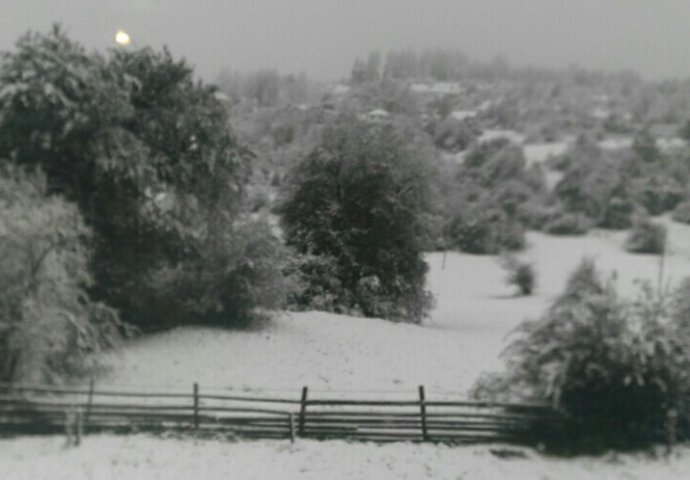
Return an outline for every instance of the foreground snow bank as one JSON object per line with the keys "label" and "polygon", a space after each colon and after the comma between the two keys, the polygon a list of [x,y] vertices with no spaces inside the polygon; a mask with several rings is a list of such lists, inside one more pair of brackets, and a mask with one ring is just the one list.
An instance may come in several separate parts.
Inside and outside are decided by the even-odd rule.
{"label": "foreground snow bank", "polygon": [[80,448],[65,449],[61,437],[28,437],[12,440],[0,440],[0,476],[3,480],[160,479],[263,479],[301,480],[412,479],[553,479],[564,480],[587,479],[682,479],[690,469],[690,448],[682,448],[669,458],[652,458],[649,454],[619,455],[565,459],[547,457],[529,450],[510,448],[511,458],[498,458],[492,451],[508,449],[501,446],[452,447],[439,445],[390,444],[380,445],[361,443],[298,441],[294,444],[278,441],[242,442],[234,443],[214,440],[164,439],[142,435],[123,436],[100,435],[87,438]]}

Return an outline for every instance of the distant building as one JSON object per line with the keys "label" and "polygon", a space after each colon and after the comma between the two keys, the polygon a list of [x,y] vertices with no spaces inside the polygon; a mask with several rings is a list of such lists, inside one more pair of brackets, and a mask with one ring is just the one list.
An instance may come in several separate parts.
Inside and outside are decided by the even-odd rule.
{"label": "distant building", "polygon": [[415,83],[410,86],[410,90],[417,93],[437,95],[441,95],[458,94],[462,92],[462,88],[459,83],[449,82],[438,82],[434,83]]}
{"label": "distant building", "polygon": [[389,119],[390,115],[386,110],[382,109],[374,109],[363,115],[359,118],[375,123],[383,122]]}

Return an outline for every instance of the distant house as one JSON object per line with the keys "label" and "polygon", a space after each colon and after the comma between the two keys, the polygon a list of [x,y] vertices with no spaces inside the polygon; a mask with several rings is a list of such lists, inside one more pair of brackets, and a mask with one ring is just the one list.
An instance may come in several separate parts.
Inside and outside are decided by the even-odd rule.
{"label": "distant house", "polygon": [[359,118],[375,123],[383,122],[389,119],[390,115],[386,110],[382,109],[374,109],[363,115]]}
{"label": "distant house", "polygon": [[655,124],[650,127],[650,132],[656,139],[657,147],[662,151],[667,153],[683,149],[688,145],[683,139],[678,136],[678,126],[674,124]]}
{"label": "distant house", "polygon": [[422,94],[441,95],[457,94],[462,93],[462,88],[459,83],[451,82],[436,82],[434,83],[415,83],[410,86],[411,91]]}
{"label": "distant house", "polygon": [[477,114],[477,112],[473,110],[456,110],[451,113],[450,116],[455,119],[458,120],[462,121],[476,118]]}

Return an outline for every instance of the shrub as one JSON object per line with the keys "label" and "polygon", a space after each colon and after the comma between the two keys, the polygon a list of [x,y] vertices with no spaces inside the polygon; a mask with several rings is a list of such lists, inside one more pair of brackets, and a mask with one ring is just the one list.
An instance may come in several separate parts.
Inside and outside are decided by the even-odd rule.
{"label": "shrub", "polygon": [[558,210],[553,207],[544,205],[537,202],[527,202],[518,206],[516,217],[520,222],[528,228],[536,230],[542,230],[546,224],[558,214]]}
{"label": "shrub", "polygon": [[690,348],[690,277],[683,280],[673,293],[670,307],[671,317],[674,325],[678,330],[680,335]]}
{"label": "shrub", "polygon": [[102,349],[116,345],[122,327],[115,311],[101,304],[90,301],[85,291],[93,282],[88,269],[90,252],[87,243],[91,233],[85,226],[76,206],[56,196],[47,197],[45,178],[41,175],[27,175],[19,170],[2,167],[0,171],[0,381],[57,381],[62,378],[87,372],[99,366],[98,354]]}
{"label": "shrub", "polygon": [[205,249],[185,262],[163,265],[148,274],[142,285],[138,296],[137,311],[154,316],[159,320],[154,328],[173,326],[188,323],[214,324],[228,327],[247,326],[264,315],[266,311],[281,309],[285,306],[289,287],[283,276],[282,270],[287,254],[284,247],[272,233],[269,226],[262,220],[250,220],[226,226],[223,233],[218,235],[213,243],[209,242]]}
{"label": "shrub", "polygon": [[345,306],[352,304],[348,297],[348,292],[343,288],[342,283],[338,277],[338,267],[336,259],[329,255],[295,255],[286,266],[284,273],[285,277],[291,280],[295,287],[288,295],[288,307],[298,310],[314,310],[329,311],[337,313],[349,313]]}
{"label": "shrub", "polygon": [[664,252],[667,233],[666,229],[663,225],[655,223],[647,219],[644,219],[637,222],[630,231],[625,244],[626,250],[633,253],[654,254],[661,254]]}
{"label": "shrub", "polygon": [[652,174],[638,180],[635,184],[635,195],[637,200],[647,211],[651,215],[658,215],[676,208],[683,199],[684,195],[684,191],[681,185],[673,178],[668,175],[654,175]]}
{"label": "shrub", "polygon": [[503,268],[507,271],[506,283],[509,285],[513,285],[518,288],[520,295],[526,296],[532,294],[536,285],[536,273],[532,264],[530,263],[522,262],[511,256],[508,256],[503,259]]}
{"label": "shrub", "polygon": [[672,219],[677,222],[681,223],[690,224],[690,200],[686,200],[678,205],[675,209],[672,214]]}
{"label": "shrub", "polygon": [[289,290],[289,285],[284,281],[281,270],[288,254],[281,242],[274,236],[268,223],[263,220],[246,220],[236,222],[222,238],[216,249],[209,249],[197,270],[199,277],[198,287],[200,290],[197,303],[198,319],[203,322],[209,321],[223,325],[246,325],[261,317],[262,313],[268,310],[278,310],[284,308]]}
{"label": "shrub", "polygon": [[491,188],[491,201],[503,210],[511,220],[515,217],[520,207],[530,201],[536,202],[535,196],[537,192],[533,188],[532,186],[527,184],[522,181],[512,179],[503,181],[494,188]]}
{"label": "shrub", "polygon": [[587,233],[592,226],[591,221],[583,214],[579,213],[561,212],[563,211],[557,213],[549,220],[544,224],[543,229],[546,233],[557,235],[583,235]]}
{"label": "shrub", "polygon": [[657,145],[656,139],[650,131],[646,127],[636,133],[633,139],[632,149],[637,156],[643,161],[647,163],[652,163],[657,161],[661,158],[661,153]]}
{"label": "shrub", "polygon": [[508,371],[485,379],[475,387],[474,395],[486,398],[529,398],[547,401],[563,414],[566,421],[564,440],[571,449],[590,450],[614,447],[627,448],[663,440],[663,426],[668,410],[673,409],[679,413],[681,438],[688,437],[688,403],[690,388],[688,373],[690,358],[665,317],[663,305],[648,287],[643,293],[636,302],[624,302],[618,299],[611,284],[603,284],[591,262],[584,262],[571,277],[565,291],[539,320],[524,323],[518,330],[520,336],[506,350]]}
{"label": "shrub", "polygon": [[447,233],[450,245],[464,252],[476,254],[497,254],[504,250],[513,251],[523,249],[525,244],[524,230],[520,224],[510,218],[498,208],[481,203],[467,206],[462,210],[457,212],[450,222]]}
{"label": "shrub", "polygon": [[622,175],[622,164],[620,159],[602,150],[590,140],[583,140],[577,142],[566,155],[572,157],[572,162],[568,167],[563,176],[553,189],[553,194],[565,211],[581,213],[595,221],[599,220],[610,198],[617,190],[621,190],[620,179]]}
{"label": "shrub", "polygon": [[432,125],[433,131],[433,141],[437,148],[450,152],[458,152],[464,150],[475,140],[478,135],[478,129],[469,122],[448,117],[436,124]]}
{"label": "shrub", "polygon": [[635,204],[629,196],[625,195],[615,195],[610,198],[605,206],[598,225],[603,228],[620,230],[629,228],[633,223],[633,217],[635,213]]}

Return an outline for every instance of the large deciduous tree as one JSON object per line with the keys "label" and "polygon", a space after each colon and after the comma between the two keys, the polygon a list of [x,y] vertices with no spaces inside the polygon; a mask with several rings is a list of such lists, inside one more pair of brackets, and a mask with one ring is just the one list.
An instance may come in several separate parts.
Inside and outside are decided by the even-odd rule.
{"label": "large deciduous tree", "polygon": [[59,193],[78,204],[86,222],[94,231],[95,253],[93,265],[96,281],[91,293],[122,311],[126,319],[145,327],[190,320],[190,316],[203,316],[208,310],[223,311],[219,298],[203,306],[186,296],[190,283],[202,282],[200,265],[225,266],[224,277],[234,276],[236,262],[219,262],[212,259],[227,254],[229,241],[236,237],[235,230],[249,168],[250,155],[238,145],[229,128],[227,111],[217,99],[215,89],[195,80],[192,69],[183,61],[175,60],[167,50],[158,53],[150,49],[112,51],[106,56],[88,53],[56,27],[48,34],[27,34],[19,40],[14,51],[4,54],[0,68],[0,155],[21,166],[38,166],[47,174],[49,193]]}
{"label": "large deciduous tree", "polygon": [[323,271],[313,280],[320,282],[319,289],[334,297],[332,305],[346,311],[358,311],[365,315],[420,323],[431,305],[431,295],[423,289],[427,267],[421,255],[427,235],[427,220],[431,199],[431,169],[414,146],[391,124],[374,124],[352,117],[338,119],[324,131],[320,145],[300,163],[292,173],[288,195],[281,209],[287,242],[303,254],[314,255],[328,260],[323,264],[332,268],[330,281],[323,281]]}

